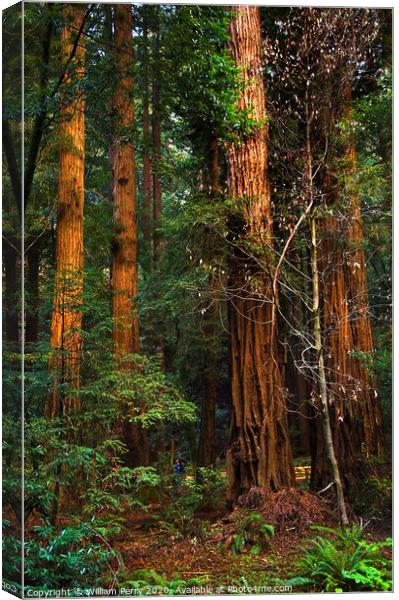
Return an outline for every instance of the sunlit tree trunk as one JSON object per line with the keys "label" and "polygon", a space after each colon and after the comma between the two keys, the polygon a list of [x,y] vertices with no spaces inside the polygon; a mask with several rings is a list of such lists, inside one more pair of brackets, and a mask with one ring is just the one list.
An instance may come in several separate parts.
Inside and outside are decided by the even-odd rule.
{"label": "sunlit tree trunk", "polygon": [[[60,143],[59,162],[59,178],[57,207],[56,270],[50,341],[51,348],[50,369],[55,375],[54,388],[44,410],[49,417],[76,412],[80,407],[79,395],[72,390],[79,388],[80,376],[81,336],[80,332],[82,321],[81,305],[83,286],[83,219],[84,197],[84,154],[85,128],[83,91],[78,84],[83,76],[85,50],[82,36],[79,42],[64,79],[59,132]],[[62,48],[64,62],[70,57],[76,36],[81,26],[85,14],[81,6],[64,4],[62,9],[64,21],[61,34]],[[70,392],[61,394],[58,387],[60,383],[69,385]]]}
{"label": "sunlit tree trunk", "polygon": [[[294,483],[285,401],[275,321],[272,317],[272,283],[266,268],[259,268],[255,260],[251,260],[241,248],[237,247],[230,265],[230,288],[231,300],[229,310],[232,370],[232,410],[227,462],[229,482],[229,500],[233,501],[253,485],[276,490]],[[262,51],[260,29],[260,13],[258,7],[236,6],[230,27],[232,55],[241,72],[244,84],[239,105],[239,109],[247,109],[258,124],[251,134],[241,141],[228,146],[227,153],[229,194],[236,202],[237,211],[241,212],[232,226],[232,241],[238,246],[242,238],[258,246],[261,259],[270,263],[270,249],[272,238],[272,226],[270,210],[270,194],[267,170],[267,125],[265,121],[265,98],[262,74]]]}
{"label": "sunlit tree trunk", "polygon": [[[119,369],[134,370],[135,366],[129,355],[138,353],[140,348],[138,315],[136,306],[137,284],[137,234],[136,211],[136,182],[134,146],[132,138],[134,126],[133,81],[132,71],[134,63],[132,37],[133,25],[131,4],[117,4],[114,10],[114,42],[116,57],[118,78],[115,93],[112,99],[112,113],[114,117],[114,138],[111,151],[113,174],[113,195],[115,236],[113,242],[112,286],[113,292],[113,313],[114,321],[113,338]],[[129,423],[126,414],[122,415],[124,440],[128,448],[127,463],[132,465],[147,464],[147,444],[145,432],[138,426]]]}

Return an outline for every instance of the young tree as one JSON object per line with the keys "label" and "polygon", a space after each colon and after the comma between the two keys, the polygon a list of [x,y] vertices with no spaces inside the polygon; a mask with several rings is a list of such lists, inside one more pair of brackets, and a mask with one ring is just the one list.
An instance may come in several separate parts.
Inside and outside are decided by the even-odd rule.
{"label": "young tree", "polygon": [[[80,376],[81,336],[82,315],[80,306],[83,287],[82,271],[83,265],[84,156],[85,136],[84,97],[79,83],[83,76],[85,52],[83,38],[78,39],[85,13],[81,6],[64,4],[62,9],[63,23],[61,34],[64,63],[68,62],[67,68],[64,72],[63,91],[59,132],[60,143],[59,160],[59,180],[57,208],[56,267],[50,341],[51,351],[49,364],[50,370],[56,374],[52,392],[46,403],[45,412],[48,417],[75,412],[80,408],[79,394],[73,392],[73,388],[79,388]],[[62,395],[59,384],[66,384],[71,391]]]}
{"label": "young tree", "polygon": [[[114,324],[113,335],[115,351],[120,369],[133,371],[135,367],[131,355],[140,351],[139,326],[136,304],[137,286],[137,245],[135,157],[133,138],[134,119],[133,88],[133,21],[131,4],[118,4],[114,10],[114,39],[117,79],[116,88],[111,101],[111,110],[114,121],[115,134],[111,150],[111,155],[113,178],[113,197],[115,234],[113,242],[112,282],[113,296],[113,310]],[[126,460],[129,464],[146,464],[148,459],[147,442],[144,430],[137,425],[129,422],[129,415],[122,415],[124,440],[128,448]]]}
{"label": "young tree", "polygon": [[[250,133],[242,139],[230,144],[227,149],[228,190],[236,205],[235,223],[231,225],[233,241],[236,246],[230,267],[230,317],[232,388],[232,411],[227,463],[231,500],[235,500],[253,485],[275,490],[294,484],[284,391],[275,321],[272,317],[273,297],[272,282],[267,269],[259,269],[256,257],[250,258],[248,250],[254,255],[254,251],[270,257],[272,244],[272,227],[269,183],[267,170],[268,148],[268,130],[266,121],[264,84],[262,74],[262,57],[259,8],[239,6],[234,8],[230,29],[231,38],[230,45],[232,54],[241,71],[243,86],[239,103],[240,109],[246,111],[254,124]],[[271,256],[266,267],[272,270]]]}

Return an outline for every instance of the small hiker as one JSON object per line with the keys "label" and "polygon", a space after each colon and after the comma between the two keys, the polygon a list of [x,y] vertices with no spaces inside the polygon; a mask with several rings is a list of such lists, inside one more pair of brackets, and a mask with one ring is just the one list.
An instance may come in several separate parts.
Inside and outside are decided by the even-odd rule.
{"label": "small hiker", "polygon": [[182,485],[182,481],[184,476],[185,470],[183,462],[179,459],[176,459],[175,464],[175,482],[177,487],[179,487]]}

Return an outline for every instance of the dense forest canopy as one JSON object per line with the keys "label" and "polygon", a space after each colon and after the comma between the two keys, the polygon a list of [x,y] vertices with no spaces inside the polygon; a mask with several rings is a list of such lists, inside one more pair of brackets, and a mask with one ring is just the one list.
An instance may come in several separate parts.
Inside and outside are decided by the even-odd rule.
{"label": "dense forest canopy", "polygon": [[[391,10],[385,9],[59,3],[51,2],[24,5],[24,159],[21,154],[20,38],[21,16],[19,4],[3,12],[3,326],[5,578],[20,590],[19,535],[25,525],[25,590],[129,585],[142,591],[147,584],[176,591],[177,583],[202,583],[212,570],[202,570],[198,580],[187,575],[168,581],[178,568],[151,559],[156,552],[142,531],[154,531],[167,549],[178,542],[177,553],[194,539],[220,557],[226,550],[251,559],[246,581],[267,582],[258,561],[270,551],[267,540],[292,521],[295,535],[303,536],[303,523],[334,524],[336,551],[360,546],[372,571],[360,575],[324,574],[320,580],[301,563],[305,579],[296,584],[310,590],[390,589],[388,558],[353,525],[363,518],[375,519],[389,534],[390,507],[391,385]],[[129,518],[151,552],[146,574],[136,570],[148,563],[131,558],[124,544]],[[18,494],[21,430],[24,437],[24,504]],[[19,407],[21,339],[24,343],[24,411]],[[217,582],[237,581],[224,570]],[[301,526],[289,511],[295,503]],[[23,314],[20,281],[24,277]]]}

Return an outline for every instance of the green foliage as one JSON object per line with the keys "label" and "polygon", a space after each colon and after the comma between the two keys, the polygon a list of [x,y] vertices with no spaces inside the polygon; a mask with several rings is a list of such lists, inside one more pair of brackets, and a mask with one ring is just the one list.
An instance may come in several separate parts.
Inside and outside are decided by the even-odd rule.
{"label": "green foliage", "polygon": [[226,484],[225,478],[220,473],[218,469],[200,467],[197,471],[197,478],[186,477],[177,489],[170,477],[165,477],[163,481],[163,489],[169,491],[173,499],[171,503],[167,504],[159,515],[154,516],[154,520],[162,531],[172,533],[176,539],[189,538],[200,540],[205,540],[209,533],[208,523],[196,518],[195,514],[201,511],[208,511],[219,507],[221,503]]}
{"label": "green foliage", "polygon": [[361,477],[357,483],[357,492],[354,504],[354,511],[358,514],[372,518],[375,517],[380,518],[390,514],[392,507],[392,474],[389,465],[379,458],[367,456],[365,451],[362,458],[363,469],[365,476]]}
{"label": "green foliage", "polygon": [[167,579],[165,576],[159,575],[155,570],[141,569],[129,575],[120,587],[130,590],[129,595],[181,595],[187,594],[186,588],[200,587],[207,583],[207,576],[202,576],[191,578],[187,580],[183,579],[177,574],[171,579]]}
{"label": "green foliage", "polygon": [[296,577],[287,582],[288,584],[309,586],[321,592],[362,591],[388,591],[392,589],[392,560],[383,552],[393,544],[389,538],[381,542],[365,541],[364,536],[364,529],[354,526],[341,531],[325,527],[316,527],[322,534],[315,539],[309,540],[308,545],[303,548],[303,556],[295,563],[301,578]]}
{"label": "green foliage", "polygon": [[25,542],[25,576],[26,590],[44,589],[59,589],[64,587],[75,588],[91,588],[97,585],[106,585],[113,582],[121,565],[119,556],[111,548],[106,538],[107,532],[106,528],[97,525],[95,517],[87,522],[79,522],[60,528],[49,525],[34,526],[32,537]]}
{"label": "green foliage", "polygon": [[234,520],[235,528],[236,531],[231,542],[231,550],[237,554],[241,553],[249,549],[250,553],[254,555],[260,554],[268,540],[274,535],[274,527],[266,522],[263,516],[260,513],[252,512],[248,514],[237,513]]}

